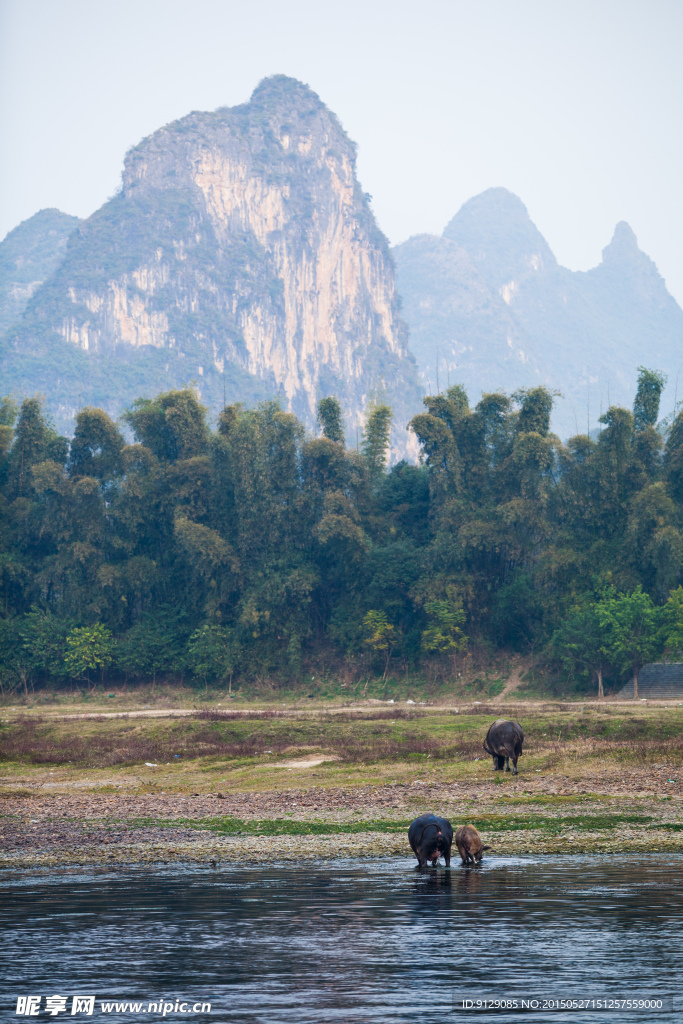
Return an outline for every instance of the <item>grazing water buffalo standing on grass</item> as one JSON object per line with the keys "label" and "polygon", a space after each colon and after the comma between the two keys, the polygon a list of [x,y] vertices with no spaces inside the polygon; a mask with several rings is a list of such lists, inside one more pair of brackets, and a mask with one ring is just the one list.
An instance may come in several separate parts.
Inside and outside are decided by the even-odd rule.
{"label": "grazing water buffalo standing on grass", "polygon": [[410,845],[417,858],[420,868],[425,867],[430,860],[434,867],[441,854],[444,858],[447,867],[450,863],[450,856],[453,837],[453,832],[450,821],[432,814],[424,814],[417,818],[409,827],[408,836]]}
{"label": "grazing water buffalo standing on grass", "polygon": [[510,771],[509,760],[512,759],[513,764],[512,773],[517,775],[517,759],[521,755],[524,736],[520,723],[499,719],[490,726],[483,746],[486,752],[493,756],[494,770],[501,770]]}
{"label": "grazing water buffalo standing on grass", "polygon": [[455,842],[462,861],[463,865],[470,863],[475,864],[481,860],[485,850],[489,850],[490,846],[484,845],[480,836],[476,828],[472,825],[465,825],[458,828],[455,835]]}

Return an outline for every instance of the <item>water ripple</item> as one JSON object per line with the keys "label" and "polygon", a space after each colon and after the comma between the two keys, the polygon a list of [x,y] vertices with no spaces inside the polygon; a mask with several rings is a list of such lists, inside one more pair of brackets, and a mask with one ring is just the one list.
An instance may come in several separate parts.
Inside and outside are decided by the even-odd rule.
{"label": "water ripple", "polygon": [[[602,994],[628,996],[640,991],[683,994],[683,858],[669,856],[660,860],[601,857],[490,858],[480,869],[416,873],[406,860],[340,861],[316,865],[145,870],[6,874],[0,878],[4,1015],[13,1019],[17,994],[96,992],[98,1000],[204,1000],[212,1002],[212,1015],[191,1020],[280,1023],[371,1021],[375,1024],[471,1019],[483,1024],[523,1019],[509,1015],[467,1017],[452,1013],[452,994],[499,996]],[[591,1024],[646,1021],[648,1015],[590,1014]],[[575,1020],[568,1014],[538,1015],[534,1024]],[[138,1013],[101,1016],[122,1024],[146,1018]],[[165,1021],[189,1020],[187,1016],[170,1012]]]}

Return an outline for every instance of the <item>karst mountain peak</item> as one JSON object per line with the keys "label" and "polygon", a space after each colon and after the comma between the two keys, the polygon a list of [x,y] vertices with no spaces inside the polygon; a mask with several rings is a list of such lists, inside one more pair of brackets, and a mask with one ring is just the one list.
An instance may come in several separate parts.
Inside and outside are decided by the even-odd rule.
{"label": "karst mountain peak", "polygon": [[467,252],[492,287],[499,288],[528,274],[556,267],[556,260],[546,241],[533,222],[522,200],[505,188],[495,186],[467,201],[444,229],[443,237],[455,242]]}
{"label": "karst mountain peak", "polygon": [[466,202],[447,225],[442,236],[416,235],[395,248],[397,282],[410,332],[410,343],[426,386],[431,388],[438,376],[463,383],[475,400],[479,392],[545,385],[558,392],[553,420],[555,428],[564,438],[578,432],[578,423],[585,423],[589,389],[593,390],[594,415],[609,402],[630,406],[634,397],[638,366],[645,364],[675,377],[680,361],[683,315],[652,260],[640,250],[635,233],[626,221],[619,221],[598,265],[587,271],[573,271],[560,265],[521,199],[503,187],[490,188]]}
{"label": "karst mountain peak", "polygon": [[194,112],[154,132],[126,154],[120,192],[76,228],[58,269],[36,292],[5,343],[16,377],[39,388],[49,372],[58,381],[50,387],[64,420],[80,402],[101,403],[114,413],[135,397],[194,380],[203,399],[216,408],[224,399],[249,403],[273,395],[313,427],[317,399],[332,392],[340,398],[350,434],[362,424],[369,395],[383,388],[396,413],[398,449],[409,443],[404,427],[421,394],[398,305],[389,250],[356,177],[355,148],[335,116],[309,87],[281,74],[261,81],[248,103],[209,112]]}
{"label": "karst mountain peak", "polygon": [[573,272],[559,263],[521,198],[503,186],[489,188],[464,203],[440,235],[418,234],[390,251],[356,174],[356,147],[334,114],[308,85],[282,74],[262,79],[247,102],[210,111],[194,111],[158,129],[125,154],[120,191],[84,222],[53,210],[42,211],[14,229],[0,245],[0,366],[7,392],[43,395],[59,429],[71,432],[78,407],[97,404],[117,416],[136,398],[192,383],[214,414],[227,402],[255,403],[273,397],[315,431],[317,400],[332,393],[341,400],[348,439],[357,439],[374,396],[382,396],[394,409],[393,457],[416,455],[415,439],[404,427],[421,407],[422,395],[450,382],[463,384],[474,402],[481,392],[545,385],[558,393],[552,426],[564,438],[577,431],[593,388],[595,408],[632,403],[638,366],[645,364],[676,377],[683,334],[683,313],[628,223],[619,221],[595,268]]}

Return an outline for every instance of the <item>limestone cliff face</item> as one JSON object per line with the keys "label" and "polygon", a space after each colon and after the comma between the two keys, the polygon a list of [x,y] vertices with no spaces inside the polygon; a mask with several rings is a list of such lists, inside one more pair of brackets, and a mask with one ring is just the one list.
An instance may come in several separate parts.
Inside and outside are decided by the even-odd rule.
{"label": "limestone cliff face", "polygon": [[308,87],[279,75],[260,84],[247,105],[208,113],[194,113],[154,133],[126,156],[121,192],[80,227],[54,280],[33,299],[30,316],[69,344],[96,359],[131,361],[137,352],[156,350],[166,374],[196,380],[207,398],[227,379],[230,397],[243,397],[233,385],[246,374],[281,395],[284,404],[312,423],[317,398],[333,391],[346,406],[348,427],[360,422],[369,392],[385,387],[403,423],[420,402],[415,365],[406,350],[406,329],[398,314],[391,256],[355,176],[355,149],[334,116]]}

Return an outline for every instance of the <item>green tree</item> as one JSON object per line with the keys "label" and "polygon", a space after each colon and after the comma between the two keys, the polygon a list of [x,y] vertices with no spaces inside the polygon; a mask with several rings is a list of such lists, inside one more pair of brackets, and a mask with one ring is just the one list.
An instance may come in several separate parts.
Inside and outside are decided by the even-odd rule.
{"label": "green tree", "polygon": [[324,436],[330,440],[339,444],[344,444],[344,427],[341,407],[337,397],[330,396],[320,400],[317,405],[317,420]]}
{"label": "green tree", "polygon": [[14,423],[17,415],[18,409],[13,400],[8,397],[3,397],[0,401],[0,463],[6,456],[12,443]]}
{"label": "green tree", "polygon": [[388,621],[386,614],[382,611],[370,610],[366,614],[363,620],[363,627],[365,635],[364,644],[372,649],[374,653],[384,658],[384,667],[383,680],[386,680],[390,659],[399,637],[396,627]]}
{"label": "green tree", "polygon": [[644,487],[632,498],[625,537],[629,559],[646,589],[659,601],[663,601],[680,578],[683,561],[683,541],[679,527],[680,522],[678,509],[661,481]]}
{"label": "green tree", "polygon": [[371,480],[376,483],[384,472],[389,449],[392,417],[392,410],[386,404],[378,403],[371,407],[363,434],[362,450],[369,468]]}
{"label": "green tree", "polygon": [[48,611],[34,608],[20,620],[18,628],[25,657],[32,670],[43,673],[45,677],[59,678],[65,674],[66,639],[69,626],[62,620],[53,615]]}
{"label": "green tree", "polygon": [[649,482],[654,481],[659,472],[663,442],[661,433],[655,428],[659,412],[660,395],[666,383],[666,375],[639,367],[638,385],[633,410],[634,435],[632,445],[632,464],[630,468],[630,487],[635,491]]}
{"label": "green tree", "polygon": [[132,626],[118,641],[116,655],[117,665],[124,671],[138,677],[151,677],[154,686],[158,674],[181,670],[183,666],[182,650],[187,636],[180,627],[176,617],[171,614],[165,614],[158,612],[146,615]]}
{"label": "green tree", "polygon": [[595,530],[606,539],[623,535],[628,511],[628,502],[632,494],[632,477],[628,474],[632,459],[633,417],[629,410],[611,406],[598,420],[604,427],[598,439],[593,463],[599,483],[599,498],[596,508]]}
{"label": "green tree", "polygon": [[234,574],[239,571],[239,564],[229,543],[222,538],[218,532],[208,527],[191,521],[180,514],[175,521],[175,535],[180,551],[185,557],[187,564],[186,578],[194,581],[196,586],[195,599],[204,601],[204,610],[207,616],[214,616],[220,612],[221,604],[228,602],[230,595],[234,592],[236,585]]}
{"label": "green tree", "polygon": [[672,496],[678,503],[683,502],[683,410],[676,415],[667,437],[664,458],[664,467],[668,488]]}
{"label": "green tree", "polygon": [[505,481],[502,471],[511,453],[516,429],[515,418],[511,410],[511,398],[500,392],[483,394],[469,420],[462,422],[458,442],[463,461],[466,487],[471,495],[476,496],[477,504],[482,505],[503,497],[502,489]]}
{"label": "green tree", "polygon": [[514,394],[513,398],[520,403],[517,427],[518,433],[535,433],[542,437],[548,436],[554,396],[547,388],[540,386],[532,389],[521,389]]}
{"label": "green tree", "polygon": [[44,416],[40,399],[31,398],[23,401],[21,405],[11,448],[9,452],[7,469],[9,494],[13,499],[30,491],[31,483],[31,469],[39,463],[50,460],[60,465],[64,464],[68,449],[68,440],[57,435]]}
{"label": "green tree", "polygon": [[416,434],[422,449],[422,456],[430,470],[430,489],[436,503],[440,502],[459,489],[461,481],[462,461],[457,438],[462,432],[462,423],[469,418],[468,398],[463,388],[456,385],[443,394],[424,397],[423,402],[428,411],[414,417],[408,426]]}
{"label": "green tree", "polygon": [[169,462],[206,455],[209,447],[209,432],[206,422],[207,410],[199,401],[194,389],[188,389],[175,390],[159,395],[153,399],[138,399],[123,417],[133,430],[138,441],[147,448],[161,461]]}
{"label": "green tree", "polygon": [[634,420],[634,431],[639,432],[648,427],[654,427],[657,422],[661,394],[666,384],[667,378],[665,374],[639,366],[638,371],[638,377],[637,390],[633,408]]}
{"label": "green tree", "polygon": [[240,647],[234,631],[226,627],[206,624],[195,631],[190,638],[188,645],[189,660],[194,672],[203,678],[206,686],[209,680],[218,681],[229,680],[229,692],[232,693],[232,678],[240,657]]}
{"label": "green tree", "polygon": [[672,590],[666,603],[660,609],[660,642],[665,656],[679,660],[683,657],[683,587],[679,586],[676,590]]}
{"label": "green tree", "polygon": [[103,410],[95,408],[87,408],[78,413],[76,420],[76,428],[70,448],[69,459],[69,472],[71,476],[92,476],[104,484],[121,475],[123,468],[121,455],[125,444],[123,436],[111,419]]}
{"label": "green tree", "polygon": [[597,601],[580,607],[574,608],[554,633],[551,639],[550,647],[554,654],[571,676],[576,671],[586,671],[596,676],[598,687],[598,698],[604,698],[603,673],[609,658],[608,638],[602,623],[600,605]]}
{"label": "green tree", "polygon": [[638,684],[639,672],[643,665],[657,655],[661,649],[658,611],[648,594],[643,592],[640,586],[630,594],[619,594],[603,600],[597,608],[601,628],[604,632],[605,644],[611,661],[618,667],[624,669],[629,668],[633,672],[634,692],[634,699],[638,699]]}
{"label": "green tree", "polygon": [[114,656],[114,645],[112,633],[100,622],[92,626],[78,627],[71,630],[66,639],[66,651],[64,659],[66,670],[72,678],[78,678],[85,677],[91,688],[89,672],[99,670],[103,674],[105,669],[112,663]]}
{"label": "green tree", "polygon": [[422,632],[421,639],[422,650],[428,654],[436,654],[457,653],[466,650],[468,640],[461,628],[465,621],[465,614],[462,607],[446,600],[434,600],[425,604],[425,611],[428,617],[428,627]]}
{"label": "green tree", "polygon": [[532,575],[529,571],[520,569],[511,574],[510,579],[498,588],[494,596],[491,618],[491,627],[494,637],[500,644],[512,646],[516,650],[532,653],[547,637],[545,618],[547,610],[547,601],[536,585]]}
{"label": "green tree", "polygon": [[549,434],[550,417],[554,398],[552,393],[543,386],[532,389],[523,389],[512,396],[521,404],[517,419],[517,427],[511,453],[507,461],[507,469],[512,487],[524,498],[532,502],[527,511],[537,522],[551,485],[558,439]]}
{"label": "green tree", "polygon": [[24,693],[28,694],[28,684],[32,681],[31,668],[26,657],[26,653],[21,644],[20,624],[18,618],[0,618],[0,694],[12,693],[23,685]]}

